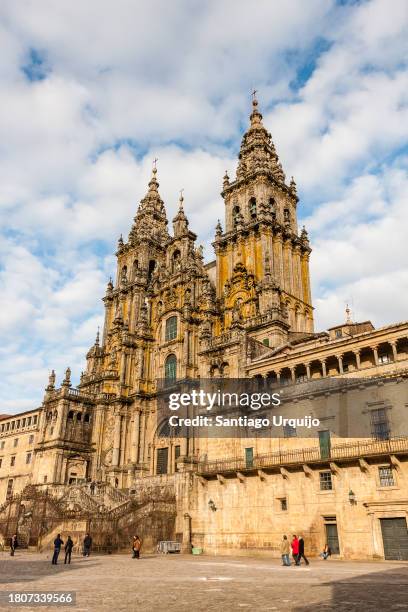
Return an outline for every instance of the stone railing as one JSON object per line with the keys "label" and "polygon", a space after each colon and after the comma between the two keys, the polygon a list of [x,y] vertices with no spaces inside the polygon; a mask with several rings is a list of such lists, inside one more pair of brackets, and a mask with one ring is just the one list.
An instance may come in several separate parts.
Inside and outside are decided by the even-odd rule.
{"label": "stone railing", "polygon": [[253,317],[245,319],[243,323],[246,328],[256,327],[269,322],[279,319],[284,318],[288,318],[279,307],[273,307],[266,313],[257,315]]}
{"label": "stone railing", "polygon": [[199,462],[197,472],[200,476],[212,475],[271,468],[282,466],[327,462],[338,460],[347,460],[372,456],[381,456],[393,454],[408,454],[408,436],[386,440],[362,440],[330,447],[328,453],[322,455],[319,447],[313,447],[256,455],[248,462],[242,457],[235,457],[212,461]]}

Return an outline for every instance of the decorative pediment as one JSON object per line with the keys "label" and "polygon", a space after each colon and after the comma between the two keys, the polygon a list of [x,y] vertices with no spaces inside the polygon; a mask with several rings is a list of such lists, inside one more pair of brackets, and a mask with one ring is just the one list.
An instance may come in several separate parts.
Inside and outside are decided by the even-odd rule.
{"label": "decorative pediment", "polygon": [[252,298],[255,291],[256,283],[255,276],[247,271],[246,267],[239,261],[234,267],[232,277],[224,284],[224,297],[228,300],[232,296],[240,292],[250,293]]}

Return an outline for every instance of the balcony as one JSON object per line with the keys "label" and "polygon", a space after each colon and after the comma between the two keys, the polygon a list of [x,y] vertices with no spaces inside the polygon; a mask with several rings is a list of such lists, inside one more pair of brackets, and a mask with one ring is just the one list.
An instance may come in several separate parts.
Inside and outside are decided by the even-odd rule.
{"label": "balcony", "polygon": [[328,455],[322,456],[319,447],[304,448],[256,455],[248,462],[242,457],[227,458],[213,461],[200,462],[198,465],[197,474],[204,477],[213,477],[219,474],[233,474],[237,472],[247,473],[293,465],[298,467],[302,465],[327,463],[335,461],[340,462],[349,462],[359,458],[376,457],[382,457],[392,455],[408,455],[408,437],[400,437],[387,440],[372,440],[358,441],[332,446]]}

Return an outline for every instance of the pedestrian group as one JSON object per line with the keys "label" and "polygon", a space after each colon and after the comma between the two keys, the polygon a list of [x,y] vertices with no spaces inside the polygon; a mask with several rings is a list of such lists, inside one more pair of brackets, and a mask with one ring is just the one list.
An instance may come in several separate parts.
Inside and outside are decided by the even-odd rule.
{"label": "pedestrian group", "polygon": [[302,558],[307,566],[310,563],[305,555],[305,547],[304,540],[302,536],[293,535],[292,541],[290,543],[286,535],[284,535],[281,544],[281,550],[282,566],[291,566],[290,553],[292,553],[292,557],[295,565],[300,566]]}

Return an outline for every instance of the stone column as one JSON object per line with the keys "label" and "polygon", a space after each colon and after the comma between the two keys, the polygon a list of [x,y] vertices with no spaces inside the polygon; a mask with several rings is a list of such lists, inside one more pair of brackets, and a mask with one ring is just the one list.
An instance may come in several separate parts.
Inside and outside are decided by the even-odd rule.
{"label": "stone column", "polygon": [[126,365],[127,357],[125,349],[122,349],[121,359],[120,366],[120,385],[124,385],[126,381]]}
{"label": "stone column", "polygon": [[145,452],[144,454],[145,436],[146,420],[146,416],[144,412],[143,411],[140,415],[140,443],[139,458],[139,462],[143,464],[145,456],[144,458]]}
{"label": "stone column", "polygon": [[112,462],[112,466],[119,466],[120,446],[121,424],[121,417],[120,413],[115,414],[114,431],[113,449]]}
{"label": "stone column", "polygon": [[191,554],[192,550],[191,549],[191,516],[187,513],[184,514],[183,533],[183,539],[182,552],[185,554]]}
{"label": "stone column", "polygon": [[283,253],[282,234],[277,234],[276,238],[277,252],[277,258],[278,284],[282,287],[284,287],[284,274]]}
{"label": "stone column", "polygon": [[305,365],[306,369],[306,373],[308,381],[311,377],[311,374],[310,363],[306,363]]}
{"label": "stone column", "polygon": [[189,330],[186,328],[184,332],[184,340],[183,355],[183,359],[185,367],[187,368],[189,364]]}
{"label": "stone column", "polygon": [[291,373],[291,378],[294,383],[295,381],[295,367],[291,367],[290,369]]}
{"label": "stone column", "polygon": [[379,365],[378,352],[378,346],[376,345],[371,347],[373,351],[374,358],[374,362],[377,367]]}
{"label": "stone column", "polygon": [[393,361],[396,362],[397,360],[397,348],[396,341],[390,341],[390,344],[392,349],[393,357]]}
{"label": "stone column", "polygon": [[322,370],[322,377],[326,377],[327,376],[326,365],[326,360],[324,359],[321,360]]}
{"label": "stone column", "polygon": [[303,301],[307,303],[307,304],[311,304],[311,291],[310,287],[309,266],[309,254],[306,252],[302,254],[301,261],[302,277],[303,297]]}
{"label": "stone column", "polygon": [[139,436],[140,418],[140,412],[136,410],[132,423],[131,447],[131,463],[137,463],[138,459]]}
{"label": "stone column", "polygon": [[169,448],[169,458],[168,473],[173,474],[175,470],[175,446],[172,441],[171,443],[170,441]]}
{"label": "stone column", "polygon": [[339,373],[341,374],[345,373],[343,371],[343,355],[337,355],[339,369]]}
{"label": "stone column", "polygon": [[92,437],[92,442],[96,451],[92,459],[92,480],[98,480],[98,470],[100,466],[101,448],[100,440],[103,433],[104,404],[97,404],[95,409],[93,418]]}
{"label": "stone column", "polygon": [[280,370],[276,372],[277,383],[280,383],[280,378],[281,370]]}
{"label": "stone column", "polygon": [[354,351],[355,356],[356,360],[356,367],[358,371],[361,367],[360,356],[360,350],[358,349]]}

